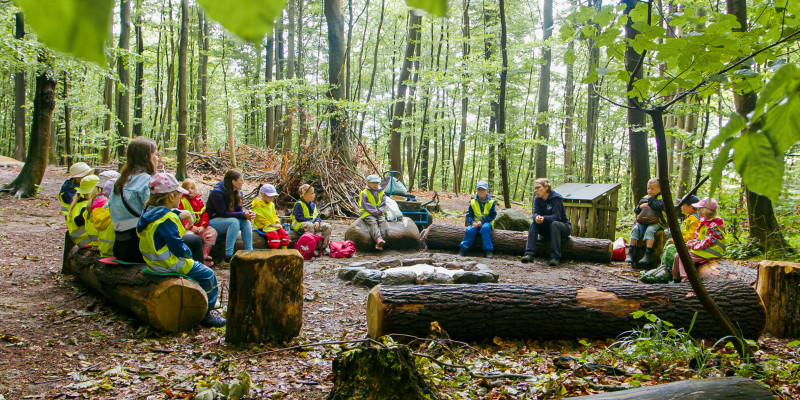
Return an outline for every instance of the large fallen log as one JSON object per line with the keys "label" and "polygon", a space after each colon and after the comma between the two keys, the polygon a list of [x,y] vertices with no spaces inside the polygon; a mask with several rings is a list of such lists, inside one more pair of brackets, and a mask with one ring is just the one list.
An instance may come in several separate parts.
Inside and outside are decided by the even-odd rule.
{"label": "large fallen log", "polygon": [[[431,322],[436,321],[455,340],[478,340],[495,336],[538,339],[611,338],[648,322],[643,319],[634,319],[630,314],[636,311],[647,311],[679,328],[688,329],[696,311],[697,317],[691,333],[694,337],[726,337],[702,306],[688,283],[669,285],[620,284],[602,287],[578,287],[562,285],[509,284],[376,286],[369,292],[367,304],[367,322],[369,335],[374,339],[387,334],[427,335]],[[741,281],[715,281],[706,283],[710,295],[732,320],[746,338],[758,338],[765,326],[765,310],[755,290]]]}
{"label": "large fallen log", "polygon": [[[584,238],[570,236],[561,246],[563,260],[575,260],[595,262],[611,263],[613,243],[607,239]],[[433,224],[421,235],[428,249],[457,250],[460,243],[463,239],[467,227]],[[522,255],[525,251],[528,233],[493,229],[493,243],[495,252]],[[541,257],[548,258],[550,253],[550,241],[538,240],[536,250],[536,254]],[[482,243],[479,234],[472,249],[480,249]]]}
{"label": "large fallen log", "polygon": [[640,400],[644,399],[653,400],[775,400],[768,388],[757,382],[749,379],[738,377],[726,377],[713,379],[694,379],[621,391],[584,396],[570,397],[574,399],[599,400]]}
{"label": "large fallen log", "polygon": [[[409,217],[404,217],[402,221],[390,222],[387,223],[387,232],[386,243],[383,249],[401,250],[418,249],[420,236],[419,231],[413,221]],[[358,250],[375,251],[375,241],[370,237],[368,227],[362,219],[358,218],[349,226],[345,233],[345,240],[351,240],[355,243]]]}
{"label": "large fallen log", "polygon": [[205,291],[195,282],[187,278],[176,276],[156,276],[142,273],[143,265],[110,265],[99,262],[98,253],[90,249],[82,249],[74,248],[68,256],[66,271],[75,276],[84,284],[103,296],[117,306],[131,313],[145,323],[156,329],[171,332],[187,331],[196,327],[205,315],[208,306]]}
{"label": "large fallen log", "polygon": [[800,337],[800,263],[784,262],[765,260],[759,264],[757,283],[757,290],[765,305],[767,316],[766,330],[778,338],[795,338]]}

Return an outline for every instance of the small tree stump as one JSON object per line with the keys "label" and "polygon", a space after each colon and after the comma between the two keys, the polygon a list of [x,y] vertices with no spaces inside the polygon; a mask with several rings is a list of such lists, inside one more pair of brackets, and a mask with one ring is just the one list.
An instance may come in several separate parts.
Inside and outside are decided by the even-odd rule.
{"label": "small tree stump", "polygon": [[439,398],[419,373],[414,366],[413,356],[407,346],[400,346],[393,348],[382,348],[372,347],[351,350],[341,353],[333,360],[332,367],[334,378],[334,387],[326,399],[330,400],[350,400],[397,399],[404,400],[435,399]]}
{"label": "small tree stump", "polygon": [[233,344],[246,344],[288,340],[298,335],[302,326],[303,292],[303,258],[297,250],[286,250],[244,251],[236,253],[231,262],[230,282],[226,334],[226,342]]}
{"label": "small tree stump", "polygon": [[596,400],[639,400],[643,399],[658,400],[773,400],[774,398],[766,387],[755,381],[739,377],[726,377],[714,379],[694,379],[607,393],[585,396],[571,397],[575,399]]}
{"label": "small tree stump", "polygon": [[776,337],[781,338],[795,338],[800,337],[800,263],[783,262],[764,260],[758,266],[757,291],[763,302],[767,313],[766,330]]}
{"label": "small tree stump", "polygon": [[[404,217],[402,221],[388,222],[387,235],[384,249],[401,250],[418,249],[420,236],[419,231],[414,223],[410,218]],[[345,240],[350,240],[354,242],[358,250],[365,251],[374,251],[375,241],[370,237],[368,228],[365,222],[359,217],[349,226],[345,233]]]}

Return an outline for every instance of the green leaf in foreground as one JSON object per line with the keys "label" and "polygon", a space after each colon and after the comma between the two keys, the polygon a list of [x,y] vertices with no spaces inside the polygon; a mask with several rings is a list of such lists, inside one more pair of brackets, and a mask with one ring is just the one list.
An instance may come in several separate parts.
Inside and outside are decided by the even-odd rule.
{"label": "green leaf in foreground", "polygon": [[447,4],[447,0],[406,0],[407,5],[410,7],[422,9],[432,14],[439,16],[444,16],[448,9]]}
{"label": "green leaf in foreground", "polygon": [[774,200],[778,198],[782,187],[784,167],[783,155],[776,155],[770,142],[764,134],[750,132],[741,137],[734,145],[733,161],[737,170],[742,177],[743,183],[752,191],[768,197]]}
{"label": "green leaf in foreground", "polygon": [[244,40],[255,43],[261,41],[267,32],[271,31],[275,20],[280,15],[286,0],[238,0],[233,2],[214,0],[198,0],[199,4],[203,7],[208,15],[222,25],[228,30]]}
{"label": "green leaf in foreground", "polygon": [[106,63],[104,48],[110,27],[110,16],[113,6],[113,0],[16,0],[18,5],[23,9],[26,20],[41,42],[54,50],[71,54],[79,58],[102,65]]}

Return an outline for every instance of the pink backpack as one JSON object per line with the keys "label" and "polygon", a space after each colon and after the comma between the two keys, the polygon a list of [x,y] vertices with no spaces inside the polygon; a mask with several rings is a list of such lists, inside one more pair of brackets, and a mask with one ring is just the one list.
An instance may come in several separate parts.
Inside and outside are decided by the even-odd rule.
{"label": "pink backpack", "polygon": [[317,243],[323,239],[323,237],[309,232],[306,232],[299,238],[295,244],[295,249],[299,251],[305,260],[309,260],[320,255],[317,249]]}
{"label": "pink backpack", "polygon": [[330,251],[330,256],[334,258],[346,258],[353,257],[356,252],[356,246],[354,242],[350,240],[347,240],[343,242],[333,242],[329,243]]}

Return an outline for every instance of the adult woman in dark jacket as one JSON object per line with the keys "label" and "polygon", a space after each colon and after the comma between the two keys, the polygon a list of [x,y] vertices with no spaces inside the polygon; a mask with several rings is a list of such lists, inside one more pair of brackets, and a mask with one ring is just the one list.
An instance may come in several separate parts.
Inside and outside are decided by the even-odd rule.
{"label": "adult woman in dark jacket", "polygon": [[225,260],[229,262],[234,253],[235,242],[240,232],[246,250],[253,250],[252,229],[251,220],[255,217],[255,213],[249,210],[243,210],[241,188],[243,184],[243,178],[241,173],[235,170],[229,170],[225,175],[223,181],[217,183],[209,195],[206,206],[206,210],[209,216],[209,225],[218,232],[219,237],[225,237],[226,242],[225,249]]}
{"label": "adult woman in dark jacket", "polygon": [[552,190],[552,185],[547,178],[538,178],[534,184],[535,197],[533,204],[533,222],[530,227],[524,256],[521,261],[525,263],[532,262],[536,252],[536,245],[539,234],[545,239],[549,238],[551,246],[549,266],[556,266],[560,263],[561,255],[561,242],[571,233],[571,224],[566,214],[562,196]]}

